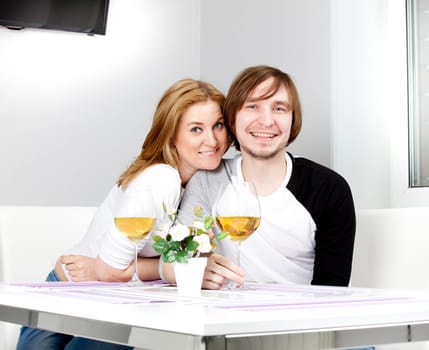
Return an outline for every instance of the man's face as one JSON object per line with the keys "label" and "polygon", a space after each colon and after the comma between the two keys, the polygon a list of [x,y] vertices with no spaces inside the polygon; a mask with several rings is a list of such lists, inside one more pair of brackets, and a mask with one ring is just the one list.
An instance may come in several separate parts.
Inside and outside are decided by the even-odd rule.
{"label": "man's face", "polygon": [[242,108],[237,112],[235,124],[236,136],[243,154],[247,154],[254,158],[261,159],[268,159],[272,158],[280,152],[284,152],[285,147],[288,143],[292,121],[292,110],[289,95],[283,84],[274,95],[266,99],[259,99],[270,89],[272,82],[271,77],[256,87],[245,102]]}

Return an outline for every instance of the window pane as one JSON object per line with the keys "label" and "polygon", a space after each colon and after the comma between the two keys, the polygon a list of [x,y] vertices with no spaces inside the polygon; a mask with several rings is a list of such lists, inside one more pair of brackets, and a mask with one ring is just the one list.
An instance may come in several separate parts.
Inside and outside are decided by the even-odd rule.
{"label": "window pane", "polygon": [[409,133],[410,173],[410,186],[414,187],[429,186],[429,0],[407,0],[408,53],[409,101]]}
{"label": "window pane", "polygon": [[409,127],[410,179],[410,187],[416,187],[429,186],[429,0],[407,0],[408,59],[409,95]]}

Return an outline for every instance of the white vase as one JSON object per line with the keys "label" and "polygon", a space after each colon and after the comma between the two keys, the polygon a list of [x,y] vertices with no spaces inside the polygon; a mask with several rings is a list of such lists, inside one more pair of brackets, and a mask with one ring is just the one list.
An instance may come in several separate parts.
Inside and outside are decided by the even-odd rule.
{"label": "white vase", "polygon": [[179,295],[186,296],[196,296],[200,295],[203,280],[204,272],[207,262],[207,257],[196,257],[194,258],[190,258],[187,263],[174,263],[174,269],[176,280],[177,287]]}

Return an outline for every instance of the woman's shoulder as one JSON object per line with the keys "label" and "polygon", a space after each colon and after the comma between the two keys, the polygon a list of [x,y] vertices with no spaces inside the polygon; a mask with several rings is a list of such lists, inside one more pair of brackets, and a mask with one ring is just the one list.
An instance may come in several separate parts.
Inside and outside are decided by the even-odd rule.
{"label": "woman's shoulder", "polygon": [[166,164],[154,164],[147,168],[139,174],[136,177],[131,183],[130,185],[135,185],[144,184],[152,186],[158,184],[181,184],[180,174],[179,174],[178,170],[171,166]]}
{"label": "woman's shoulder", "polygon": [[146,177],[152,177],[161,178],[165,176],[166,177],[180,177],[179,173],[177,169],[169,165],[165,164],[155,164],[150,166],[143,171],[139,175]]}
{"label": "woman's shoulder", "polygon": [[180,176],[178,170],[175,168],[167,164],[154,164],[145,169],[142,173],[142,174],[146,174],[146,176],[160,176],[164,175],[169,176]]}

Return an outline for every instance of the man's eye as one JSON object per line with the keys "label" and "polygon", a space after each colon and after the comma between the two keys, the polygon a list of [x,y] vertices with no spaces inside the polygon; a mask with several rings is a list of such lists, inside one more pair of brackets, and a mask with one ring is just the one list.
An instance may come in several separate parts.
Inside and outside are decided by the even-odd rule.
{"label": "man's eye", "polygon": [[278,112],[282,112],[286,113],[290,111],[292,107],[288,106],[278,105],[280,106],[276,106],[275,105],[274,110]]}

